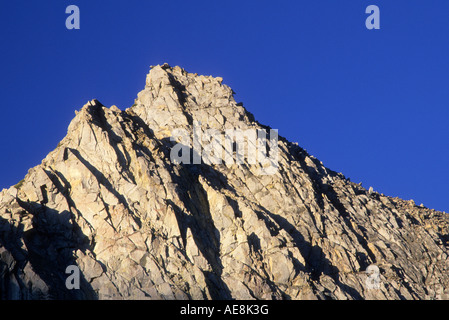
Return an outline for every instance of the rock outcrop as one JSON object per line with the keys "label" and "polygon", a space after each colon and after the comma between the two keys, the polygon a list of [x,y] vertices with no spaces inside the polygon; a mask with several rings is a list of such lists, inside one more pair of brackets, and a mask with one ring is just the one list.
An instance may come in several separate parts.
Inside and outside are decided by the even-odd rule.
{"label": "rock outcrop", "polygon": [[[191,132],[195,124],[203,134],[210,129],[223,133],[228,129],[269,130],[233,99],[233,91],[218,78],[190,74],[180,67],[154,66],[147,77],[146,85],[131,108],[123,111],[114,106],[107,108],[95,99],[84,106],[70,124],[67,135],[53,151],[18,184],[0,193],[0,299],[445,299],[449,292],[449,219],[447,214],[416,205],[411,201],[388,197],[366,189],[328,168],[296,144],[279,137],[277,144],[277,167],[271,174],[261,174],[264,165],[245,160],[241,163],[182,163],[171,161],[172,150],[177,141],[174,132],[181,129]],[[68,289],[66,268],[71,265],[78,266],[81,276],[79,289]],[[370,279],[365,270],[371,265],[377,266],[379,273],[375,288],[369,285]],[[189,157],[195,157],[195,149],[184,142],[192,153]]]}

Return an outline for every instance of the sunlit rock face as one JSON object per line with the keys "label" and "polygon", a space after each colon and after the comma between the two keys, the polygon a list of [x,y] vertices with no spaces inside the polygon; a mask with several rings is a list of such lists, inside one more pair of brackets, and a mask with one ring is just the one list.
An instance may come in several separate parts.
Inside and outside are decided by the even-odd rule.
{"label": "sunlit rock face", "polygon": [[[182,69],[164,64],[152,68],[133,106],[123,112],[114,106],[107,108],[95,99],[85,105],[71,122],[67,135],[51,153],[18,184],[0,193],[0,299],[440,299],[449,298],[448,217],[444,213],[417,206],[412,202],[389,197],[367,190],[326,167],[303,149],[280,136],[273,141],[271,128],[259,124],[245,108],[234,100],[233,91],[222,83],[223,79],[189,73]],[[246,137],[242,149],[229,137],[229,132],[266,133],[269,141],[264,144]],[[260,153],[261,146],[270,151]]]}

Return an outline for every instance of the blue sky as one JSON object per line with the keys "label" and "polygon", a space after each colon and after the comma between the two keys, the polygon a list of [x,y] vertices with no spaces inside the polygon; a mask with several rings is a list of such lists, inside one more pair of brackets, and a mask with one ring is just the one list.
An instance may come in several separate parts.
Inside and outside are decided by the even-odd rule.
{"label": "blue sky", "polygon": [[[123,109],[131,106],[138,92],[143,89],[149,66],[164,63],[181,66],[190,72],[219,76],[237,93],[235,97],[261,122],[279,130],[280,135],[297,142],[331,169],[341,172],[352,180],[391,196],[398,196],[440,210],[449,211],[449,0],[393,0],[223,1],[120,1],[78,0],[12,1],[0,0],[0,103],[2,115],[0,119],[0,189],[16,184],[53,149],[66,134],[68,125],[77,110],[94,97],[107,106],[114,104]],[[365,26],[365,8],[373,4],[380,7],[381,30],[367,30]],[[81,12],[81,30],[66,30],[66,6],[76,4]]]}

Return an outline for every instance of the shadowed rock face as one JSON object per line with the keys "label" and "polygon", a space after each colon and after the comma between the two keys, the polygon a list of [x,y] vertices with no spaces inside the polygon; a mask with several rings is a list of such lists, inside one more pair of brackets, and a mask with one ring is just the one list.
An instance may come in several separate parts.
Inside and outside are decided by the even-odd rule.
{"label": "shadowed rock face", "polygon": [[[279,165],[274,174],[260,175],[260,165],[246,162],[242,164],[177,164],[170,160],[175,128],[191,131],[194,124],[201,123],[201,130],[212,129],[223,132],[227,129],[269,129],[255,121],[253,116],[234,100],[232,90],[222,83],[222,79],[191,74],[180,68],[165,65],[153,67],[133,107],[121,112],[117,107],[107,108],[95,100],[84,106],[70,124],[67,135],[39,166],[31,169],[22,182],[0,193],[0,298],[6,299],[327,299],[448,299],[449,287],[449,265],[448,261],[449,219],[444,213],[417,206],[412,202],[384,196],[353,183],[340,174],[325,168],[322,163],[295,144],[280,137],[277,144]],[[77,265],[81,272],[80,289],[69,290],[65,285],[68,265]],[[378,289],[370,289],[365,271],[373,263],[381,270]]]}

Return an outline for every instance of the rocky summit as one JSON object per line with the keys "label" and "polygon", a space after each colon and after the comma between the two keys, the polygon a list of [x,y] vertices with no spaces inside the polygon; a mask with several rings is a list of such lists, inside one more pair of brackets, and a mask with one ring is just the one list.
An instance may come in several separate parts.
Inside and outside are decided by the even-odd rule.
{"label": "rocky summit", "polygon": [[[185,160],[195,158],[199,149],[210,147],[208,139],[180,141],[176,131],[192,132],[193,128],[204,134],[210,130],[223,134],[228,130],[268,132],[270,128],[258,123],[242,105],[234,100],[234,93],[220,78],[189,73],[183,69],[165,64],[152,67],[143,90],[138,95],[133,106],[124,111],[114,106],[108,108],[95,99],[84,106],[70,123],[67,135],[51,153],[16,185],[0,192],[0,299],[353,299],[447,299],[449,292],[449,219],[447,214],[419,206],[413,202],[385,196],[352,182],[342,174],[329,169],[299,146],[280,136],[264,155],[276,155],[275,161],[260,163],[248,160],[217,162],[174,161],[173,157],[192,150]],[[231,140],[232,149],[222,147],[231,159],[238,151]],[[267,165],[275,170],[261,172]]]}

